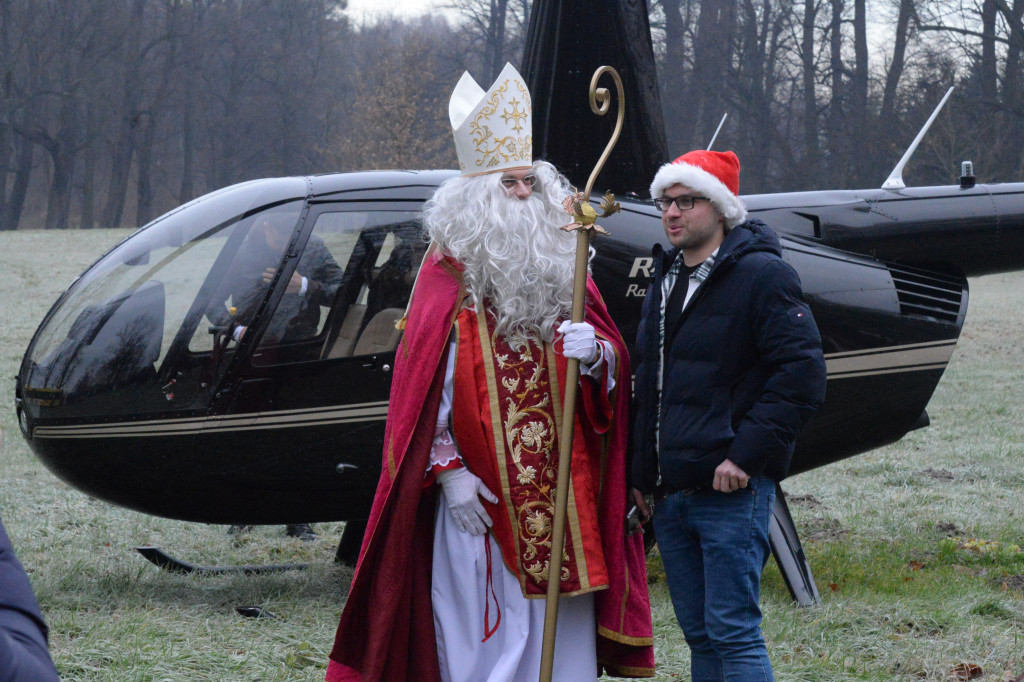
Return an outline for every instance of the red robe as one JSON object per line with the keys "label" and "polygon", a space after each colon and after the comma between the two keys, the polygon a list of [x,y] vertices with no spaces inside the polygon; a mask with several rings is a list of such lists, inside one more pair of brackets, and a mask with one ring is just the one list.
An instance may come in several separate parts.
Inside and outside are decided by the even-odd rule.
{"label": "red robe", "polygon": [[[430,595],[435,488],[423,486],[442,390],[449,333],[467,294],[459,263],[436,254],[421,268],[402,341],[397,350],[380,479],[346,605],[339,624],[327,676],[328,681],[440,682],[434,631]],[[610,587],[595,593],[599,664],[612,675],[647,678],[654,675],[652,627],[641,535],[625,535],[627,434],[630,376],[627,351],[593,282],[588,279],[586,319],[602,337],[612,340],[619,358],[618,385],[611,397],[616,408],[606,435],[605,474],[599,501],[601,539]]]}

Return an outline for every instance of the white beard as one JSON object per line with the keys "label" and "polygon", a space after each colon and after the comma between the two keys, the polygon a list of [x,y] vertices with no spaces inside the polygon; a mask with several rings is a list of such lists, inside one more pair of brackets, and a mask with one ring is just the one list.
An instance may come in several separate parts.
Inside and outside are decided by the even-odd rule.
{"label": "white beard", "polygon": [[486,300],[496,316],[498,333],[505,335],[513,344],[530,337],[551,341],[558,321],[567,318],[571,311],[576,237],[558,228],[572,220],[561,208],[561,201],[569,192],[567,184],[548,163],[538,162],[533,169],[541,180],[531,196],[526,201],[507,196],[498,182],[500,174],[470,178],[456,178],[443,185],[427,207],[427,225],[432,238],[465,266],[464,278],[479,311],[481,301]]}

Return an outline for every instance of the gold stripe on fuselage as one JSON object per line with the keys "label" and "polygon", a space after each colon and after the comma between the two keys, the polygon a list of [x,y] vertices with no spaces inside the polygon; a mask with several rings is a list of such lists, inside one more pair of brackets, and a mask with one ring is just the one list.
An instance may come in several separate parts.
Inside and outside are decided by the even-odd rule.
{"label": "gold stripe on fuselage", "polygon": [[825,357],[829,379],[839,379],[874,375],[938,369],[944,368],[950,359],[957,340],[942,341],[894,346],[828,354]]}
{"label": "gold stripe on fuselage", "polygon": [[[366,403],[229,415],[113,422],[96,424],[42,425],[35,428],[31,436],[41,438],[104,438],[169,436],[280,428],[291,428],[360,422],[385,421],[387,414],[387,400]],[[948,364],[956,344],[956,339],[882,347],[825,354],[829,380],[942,369]]]}
{"label": "gold stripe on fuselage", "polygon": [[33,437],[46,438],[104,438],[185,435],[256,429],[289,428],[369,421],[385,421],[387,414],[387,401],[378,401],[352,405],[216,416],[91,424],[81,424],[54,426],[38,426],[33,433]]}

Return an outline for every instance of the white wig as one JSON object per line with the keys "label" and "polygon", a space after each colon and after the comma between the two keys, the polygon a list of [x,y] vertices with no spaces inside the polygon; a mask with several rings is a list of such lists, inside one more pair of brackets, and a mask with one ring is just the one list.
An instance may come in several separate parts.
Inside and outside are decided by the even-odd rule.
{"label": "white wig", "polygon": [[576,236],[558,228],[572,221],[562,208],[562,202],[570,193],[570,185],[549,162],[536,161],[531,172],[539,180],[526,201],[510,197],[500,183],[502,173],[451,178],[440,186],[424,207],[424,222],[430,237],[464,265],[467,288],[478,305],[486,298],[497,314],[497,331],[514,339],[532,335],[551,341],[556,323],[571,313]]}

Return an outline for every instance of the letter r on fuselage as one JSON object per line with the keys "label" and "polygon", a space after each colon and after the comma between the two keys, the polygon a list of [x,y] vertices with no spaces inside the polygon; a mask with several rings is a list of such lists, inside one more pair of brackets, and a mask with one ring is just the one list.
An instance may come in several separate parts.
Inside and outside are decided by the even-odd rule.
{"label": "letter r on fuselage", "polygon": [[640,274],[647,278],[651,277],[651,270],[653,266],[653,257],[636,257],[629,274],[629,278],[633,278]]}

